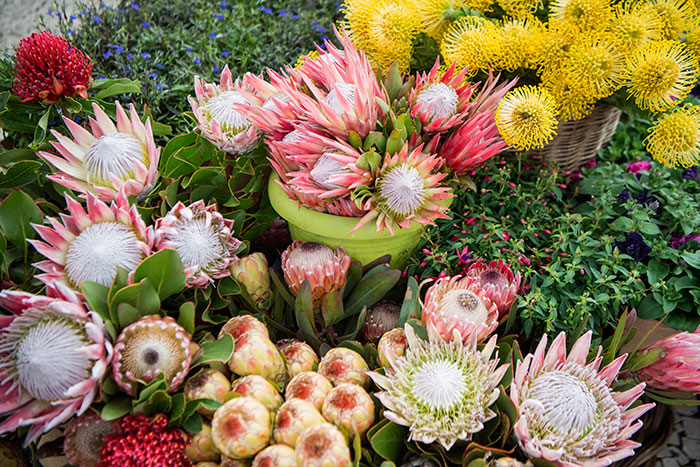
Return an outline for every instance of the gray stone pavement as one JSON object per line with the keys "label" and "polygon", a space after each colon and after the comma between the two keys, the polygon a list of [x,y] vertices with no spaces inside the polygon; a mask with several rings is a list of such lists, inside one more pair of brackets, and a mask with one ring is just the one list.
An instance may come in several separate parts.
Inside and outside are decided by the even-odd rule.
{"label": "gray stone pavement", "polygon": [[674,432],[669,441],[668,445],[658,456],[657,467],[700,467],[700,407],[673,407],[674,421]]}

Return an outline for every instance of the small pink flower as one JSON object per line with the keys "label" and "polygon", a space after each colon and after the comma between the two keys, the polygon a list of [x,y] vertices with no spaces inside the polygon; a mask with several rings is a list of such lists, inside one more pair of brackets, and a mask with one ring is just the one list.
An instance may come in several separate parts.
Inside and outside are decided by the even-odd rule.
{"label": "small pink flower", "polygon": [[626,172],[636,174],[641,171],[647,171],[651,170],[651,165],[649,161],[640,161],[636,162],[632,162],[628,163],[628,168]]}

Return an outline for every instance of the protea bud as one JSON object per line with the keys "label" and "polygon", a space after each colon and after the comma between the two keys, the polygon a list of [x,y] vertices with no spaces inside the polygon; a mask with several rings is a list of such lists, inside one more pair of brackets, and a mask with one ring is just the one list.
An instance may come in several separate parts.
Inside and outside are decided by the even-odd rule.
{"label": "protea bud", "polygon": [[328,466],[347,467],[351,466],[351,454],[345,439],[341,432],[333,425],[326,423],[325,423],[308,428],[299,438],[295,450],[297,454],[297,464],[308,467],[324,467]]}
{"label": "protea bud", "polygon": [[111,433],[114,429],[114,422],[103,420],[100,415],[92,411],[89,411],[81,416],[71,420],[64,432],[64,436],[63,451],[66,458],[70,464],[83,467],[96,467],[99,461],[99,454],[103,444],[103,437]]}
{"label": "protea bud", "polygon": [[270,441],[271,419],[270,413],[264,405],[251,397],[239,397],[230,400],[216,411],[212,423],[213,439],[217,449],[226,456],[236,459],[250,458],[263,449]]}
{"label": "protea bud", "polygon": [[286,401],[278,410],[273,433],[274,440],[279,443],[283,443],[295,448],[298,437],[311,426],[327,423],[326,421],[318,410],[310,403],[304,400],[293,398]]}
{"label": "protea bud", "polygon": [[380,300],[368,310],[363,328],[363,336],[366,343],[373,343],[389,330],[394,328],[398,320],[402,306],[391,300]]}
{"label": "protea bud", "polygon": [[283,401],[282,397],[276,387],[266,379],[258,375],[248,375],[233,381],[231,391],[234,393],[253,398],[260,402],[272,413],[273,413],[282,405]]}
{"label": "protea bud", "polygon": [[647,386],[658,390],[678,392],[700,393],[700,326],[694,333],[682,332],[660,340],[653,344],[644,348],[639,354],[643,356],[651,352],[660,352],[660,358],[652,364],[641,369],[636,373],[640,380],[646,382]]}
{"label": "protea bud", "polygon": [[318,368],[319,358],[312,348],[306,343],[293,339],[284,339],[276,343],[277,347],[286,359],[290,375],[293,377],[303,372],[314,371]]}
{"label": "protea bud", "polygon": [[207,461],[205,462],[197,462],[199,463],[195,464],[195,467],[219,467],[224,465],[223,463]]}
{"label": "protea bud", "polygon": [[360,386],[356,384],[345,383],[337,386],[328,393],[322,408],[322,414],[328,421],[345,430],[351,438],[357,434],[361,436],[373,423],[375,418],[374,408],[374,404],[369,394]]}
{"label": "protea bud", "polygon": [[[250,459],[235,459],[223,456],[221,460],[217,465],[220,467],[250,467],[251,463]],[[210,467],[208,466],[202,466],[198,463],[196,467]]]}
{"label": "protea bud", "polygon": [[234,340],[238,340],[241,336],[250,332],[254,332],[267,338],[269,338],[269,334],[268,330],[264,324],[254,317],[250,315],[242,315],[231,318],[224,326],[221,329],[218,336],[220,338],[225,334],[230,334]]}
{"label": "protea bud", "polygon": [[408,344],[405,334],[404,329],[400,328],[395,328],[385,333],[381,338],[378,345],[378,352],[380,365],[385,368],[393,368],[392,362],[404,355]]}
{"label": "protea bud", "polygon": [[350,349],[340,347],[329,350],[320,362],[318,373],[326,377],[332,384],[337,385],[344,383],[352,383],[364,386],[368,385],[368,376],[365,374],[369,369],[367,364],[361,355]]}
{"label": "protea bud", "polygon": [[[188,379],[184,387],[184,394],[187,401],[199,399],[211,399],[223,404],[226,400],[226,396],[231,388],[231,384],[228,378],[224,374],[217,370],[212,368],[208,368],[202,370],[192,377]],[[197,410],[200,414],[211,417],[215,411],[201,406]]]}
{"label": "protea bud", "polygon": [[221,458],[221,453],[216,447],[214,443],[211,425],[207,422],[203,422],[201,430],[192,436],[189,443],[185,448],[185,453],[192,462],[204,462],[217,461]]}
{"label": "protea bud", "polygon": [[229,266],[229,270],[232,276],[239,284],[243,285],[248,293],[254,301],[258,309],[264,310],[268,308],[270,299],[270,277],[268,269],[268,264],[265,255],[261,253],[253,253],[243,257],[239,261],[234,263]]}
{"label": "protea bud", "polygon": [[327,294],[334,290],[342,291],[346,284],[347,274],[351,261],[350,256],[346,255],[342,248],[333,249],[318,243],[296,241],[282,253],[282,267],[284,274],[284,278],[292,293],[296,296],[303,282],[308,279],[311,289],[314,311],[320,312],[322,301]]}
{"label": "protea bud", "polygon": [[306,401],[312,403],[317,410],[321,410],[327,394],[334,387],[326,378],[318,373],[309,371],[301,373],[292,378],[285,390],[285,396],[287,400],[294,398],[298,398]]}
{"label": "protea bud", "polygon": [[466,276],[477,278],[485,296],[496,304],[499,314],[499,320],[507,316],[520,288],[521,282],[521,277],[519,272],[513,272],[508,264],[499,259],[486,264],[480,260],[470,266]]}
{"label": "protea bud", "polygon": [[255,456],[252,467],[297,467],[296,458],[296,454],[294,449],[284,444],[278,444],[269,446]]}
{"label": "protea bud", "polygon": [[231,371],[240,376],[253,375],[259,375],[277,383],[284,384],[288,379],[284,362],[280,353],[270,339],[256,332],[248,332],[236,339],[234,352],[228,363]]}

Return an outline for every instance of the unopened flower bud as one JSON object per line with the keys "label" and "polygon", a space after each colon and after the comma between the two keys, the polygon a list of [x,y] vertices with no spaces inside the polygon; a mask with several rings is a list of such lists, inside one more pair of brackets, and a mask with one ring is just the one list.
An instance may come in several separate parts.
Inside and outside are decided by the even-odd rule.
{"label": "unopened flower bud", "polygon": [[243,286],[254,301],[257,307],[262,310],[267,309],[269,305],[271,291],[270,286],[270,277],[268,269],[268,264],[265,255],[258,252],[242,257],[239,261],[228,266],[232,276],[239,284]]}
{"label": "unopened flower bud", "polygon": [[305,372],[297,375],[290,381],[285,390],[285,396],[287,400],[297,398],[305,400],[313,404],[316,409],[320,411],[327,394],[334,387],[327,378],[315,372]]}
{"label": "unopened flower bud", "polygon": [[337,386],[328,393],[322,408],[322,415],[330,422],[341,428],[345,429],[351,438],[356,434],[362,435],[373,423],[375,418],[374,404],[369,394],[360,386],[356,384],[345,383]]}
{"label": "unopened flower bud", "polygon": [[234,393],[253,398],[261,402],[272,414],[282,405],[283,401],[282,397],[277,389],[271,382],[259,375],[248,375],[233,381],[231,391]]}
{"label": "unopened flower bud", "polygon": [[363,328],[363,335],[365,342],[373,343],[378,339],[386,332],[394,328],[398,320],[400,314],[401,308],[396,302],[389,300],[381,300],[374,305],[368,310]]}
{"label": "unopened flower bud", "polygon": [[294,398],[288,400],[282,405],[278,411],[274,426],[273,437],[276,442],[286,444],[295,448],[298,436],[308,428],[314,425],[326,423],[326,421],[318,410],[309,402],[299,399]]}
{"label": "unopened flower bud", "polygon": [[185,453],[192,462],[215,462],[219,460],[221,456],[220,452],[216,447],[212,438],[212,429],[210,423],[204,422],[200,431],[192,436],[189,443],[185,448]]}
{"label": "unopened flower bud", "polygon": [[277,342],[276,346],[284,356],[286,360],[290,374],[293,377],[303,372],[310,371],[316,371],[319,363],[319,358],[312,348],[306,343],[293,339],[285,339]]}
{"label": "unopened flower bud", "polygon": [[385,368],[392,368],[391,361],[396,359],[399,357],[404,355],[407,345],[408,345],[404,330],[401,328],[395,328],[385,333],[381,338],[378,345],[378,352],[380,365]]}
{"label": "unopened flower bud", "polygon": [[336,385],[347,382],[366,386],[368,382],[368,378],[365,373],[369,369],[367,364],[361,355],[350,349],[339,347],[329,350],[320,362],[318,372],[329,380],[332,384]]}
{"label": "unopened flower bud", "polygon": [[[231,387],[229,379],[222,373],[217,370],[210,368],[206,368],[189,378],[184,387],[184,394],[187,401],[199,399],[212,399],[222,404],[226,401],[226,396]],[[201,406],[197,410],[200,414],[211,417],[215,411]]]}

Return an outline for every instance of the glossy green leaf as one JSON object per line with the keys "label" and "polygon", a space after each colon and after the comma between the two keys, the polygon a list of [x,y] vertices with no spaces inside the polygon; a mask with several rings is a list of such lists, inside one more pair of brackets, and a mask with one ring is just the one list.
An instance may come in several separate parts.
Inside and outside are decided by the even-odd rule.
{"label": "glossy green leaf", "polygon": [[107,402],[100,412],[102,419],[109,421],[118,419],[126,415],[130,412],[132,405],[132,399],[127,396],[120,396]]}
{"label": "glossy green leaf", "polygon": [[374,427],[368,432],[367,437],[373,449],[378,455],[387,460],[397,463],[401,460],[400,456],[405,452],[405,440],[407,439],[408,429],[385,419]]}
{"label": "glossy green leaf", "polygon": [[[140,316],[158,314],[160,310],[160,301],[156,292],[149,279],[143,279],[141,282],[121,288],[109,301],[109,307],[110,315],[113,319],[119,316],[118,311],[119,304],[126,303],[138,310]],[[122,328],[127,326],[118,321]]]}
{"label": "glossy green leaf", "polygon": [[321,306],[321,311],[324,322],[327,327],[337,322],[343,314],[343,303],[341,293],[336,289],[334,289],[324,297]]}
{"label": "glossy green leaf", "polygon": [[139,320],[141,317],[140,311],[128,303],[120,303],[117,307],[117,314],[120,326],[123,328]]}
{"label": "glossy green leaf", "polygon": [[27,246],[26,239],[34,239],[36,234],[30,223],[34,223],[41,224],[43,220],[42,214],[32,198],[21,190],[18,190],[13,192],[0,203],[0,226],[4,232],[8,240],[23,251],[26,251]]}
{"label": "glossy green leaf", "polygon": [[21,161],[10,166],[6,173],[0,178],[0,193],[5,193],[36,181],[42,163],[37,161]]}
{"label": "glossy green leaf", "polygon": [[297,324],[306,340],[316,349],[318,349],[320,345],[320,341],[317,336],[313,322],[314,317],[313,312],[312,299],[310,286],[308,281],[304,281],[300,287],[297,296],[294,307]]}
{"label": "glossy green leaf", "polygon": [[186,278],[182,262],[178,253],[174,250],[167,249],[158,252],[145,259],[134,271],[134,281],[137,282],[143,279],[148,278],[160,298],[161,301],[175,294],[180,292],[185,288]]}
{"label": "glossy green leaf", "polygon": [[51,112],[51,107],[49,107],[43,114],[35,128],[33,141],[29,144],[31,148],[36,149],[39,144],[43,141],[46,135],[49,119]]}
{"label": "glossy green leaf", "polygon": [[98,99],[105,99],[105,98],[123,94],[141,94],[141,83],[137,80],[132,80],[125,78],[118,78],[120,79],[96,80],[93,84],[93,89],[99,89],[99,92],[94,96]]}
{"label": "glossy green leaf", "polygon": [[369,273],[360,281],[355,289],[346,301],[346,310],[344,318],[355,315],[361,311],[363,307],[369,308],[384,297],[396,284],[401,276],[401,271],[389,269],[375,274]]}
{"label": "glossy green leaf", "polygon": [[107,300],[109,289],[104,285],[94,282],[85,280],[81,284],[81,289],[91,309],[97,313],[102,319],[104,321],[110,320],[109,310]]}
{"label": "glossy green leaf", "polygon": [[201,355],[192,365],[192,367],[212,362],[227,362],[233,353],[234,349],[234,340],[232,336],[228,334],[225,334],[215,341],[211,341],[201,344]]}
{"label": "glossy green leaf", "polygon": [[35,151],[28,148],[19,148],[5,151],[0,154],[0,167],[11,163],[22,161],[32,161],[36,160],[37,156]]}
{"label": "glossy green leaf", "polygon": [[186,332],[193,336],[195,327],[195,313],[196,311],[194,302],[189,301],[182,304],[179,309],[178,324],[184,328]]}
{"label": "glossy green leaf", "polygon": [[407,288],[405,293],[398,320],[395,327],[402,328],[410,316],[414,316],[419,308],[419,300],[420,298],[418,284],[415,278],[412,275],[407,282]]}

